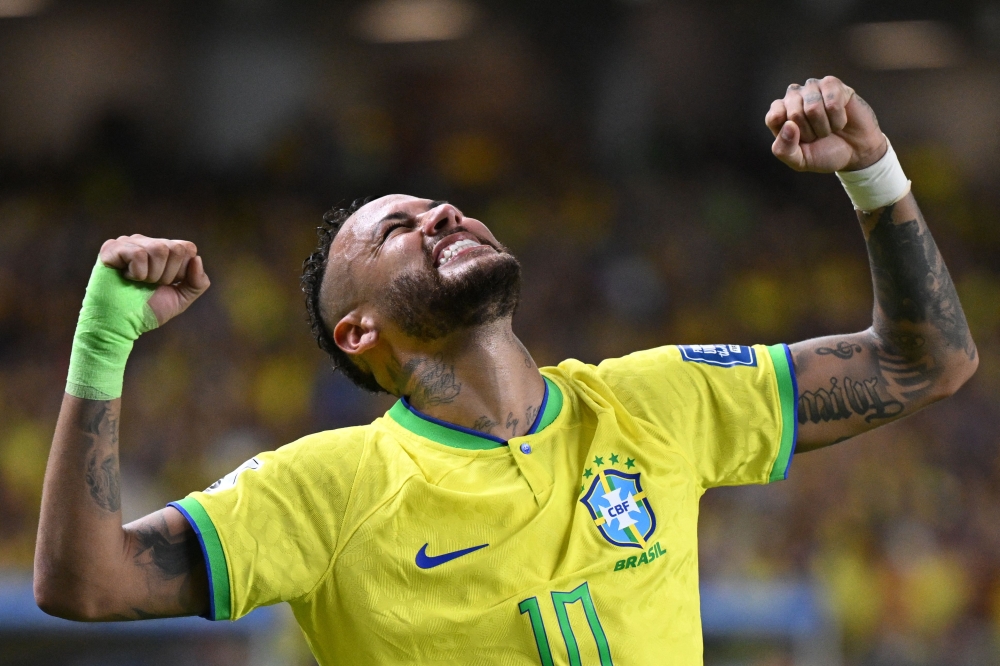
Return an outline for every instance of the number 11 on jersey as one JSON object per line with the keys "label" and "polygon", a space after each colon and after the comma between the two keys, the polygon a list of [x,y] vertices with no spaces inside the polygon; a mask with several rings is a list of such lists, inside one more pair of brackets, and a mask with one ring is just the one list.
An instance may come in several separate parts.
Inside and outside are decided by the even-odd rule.
{"label": "number 11 on jersey", "polygon": [[[588,584],[585,582],[570,592],[552,592],[551,596],[560,631],[564,640],[571,666],[583,666],[577,641],[569,620],[568,606],[580,602],[598,650],[601,666],[614,666],[607,639],[598,617],[589,589]],[[522,614],[528,614],[542,666],[554,666],[553,656],[544,625],[537,597],[531,597],[520,602],[518,608]]]}

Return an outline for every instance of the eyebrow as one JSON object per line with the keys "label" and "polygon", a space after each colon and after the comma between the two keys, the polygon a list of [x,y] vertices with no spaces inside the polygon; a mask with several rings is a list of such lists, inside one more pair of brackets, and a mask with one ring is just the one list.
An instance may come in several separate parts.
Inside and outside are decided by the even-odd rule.
{"label": "eyebrow", "polygon": [[[379,236],[380,230],[382,226],[386,221],[397,220],[406,220],[413,217],[410,213],[403,211],[396,211],[385,216],[376,224],[373,230],[373,239],[377,239]],[[428,210],[431,210],[440,205],[448,203],[448,200],[435,200],[428,203]]]}

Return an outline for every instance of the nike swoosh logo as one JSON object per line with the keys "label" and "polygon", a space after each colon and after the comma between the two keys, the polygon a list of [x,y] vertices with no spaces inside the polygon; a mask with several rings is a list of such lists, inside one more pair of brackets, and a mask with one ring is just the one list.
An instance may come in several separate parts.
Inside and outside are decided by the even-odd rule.
{"label": "nike swoosh logo", "polygon": [[426,554],[426,549],[429,544],[425,544],[416,555],[415,562],[420,569],[430,569],[441,565],[488,546],[490,544],[484,544],[435,556],[430,556]]}

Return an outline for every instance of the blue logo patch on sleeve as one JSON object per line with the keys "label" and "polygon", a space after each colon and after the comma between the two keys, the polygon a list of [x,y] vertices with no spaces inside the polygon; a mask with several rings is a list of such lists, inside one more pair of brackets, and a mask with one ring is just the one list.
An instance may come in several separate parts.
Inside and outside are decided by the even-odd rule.
{"label": "blue logo patch on sleeve", "polygon": [[683,361],[696,362],[722,367],[731,367],[739,365],[748,366],[757,366],[757,360],[755,351],[752,347],[739,345],[712,344],[708,345],[678,345]]}

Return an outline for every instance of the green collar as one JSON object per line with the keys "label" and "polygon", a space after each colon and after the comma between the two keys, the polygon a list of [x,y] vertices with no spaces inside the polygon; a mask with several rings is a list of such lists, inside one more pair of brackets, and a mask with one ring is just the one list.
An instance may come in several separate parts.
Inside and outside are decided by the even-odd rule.
{"label": "green collar", "polygon": [[[413,433],[444,445],[470,450],[481,450],[498,448],[507,444],[506,440],[478,431],[446,422],[422,413],[410,405],[405,397],[397,401],[387,413],[398,424]],[[561,411],[563,400],[562,392],[556,384],[544,376],[545,392],[540,412],[527,435],[535,434],[553,422]]]}

